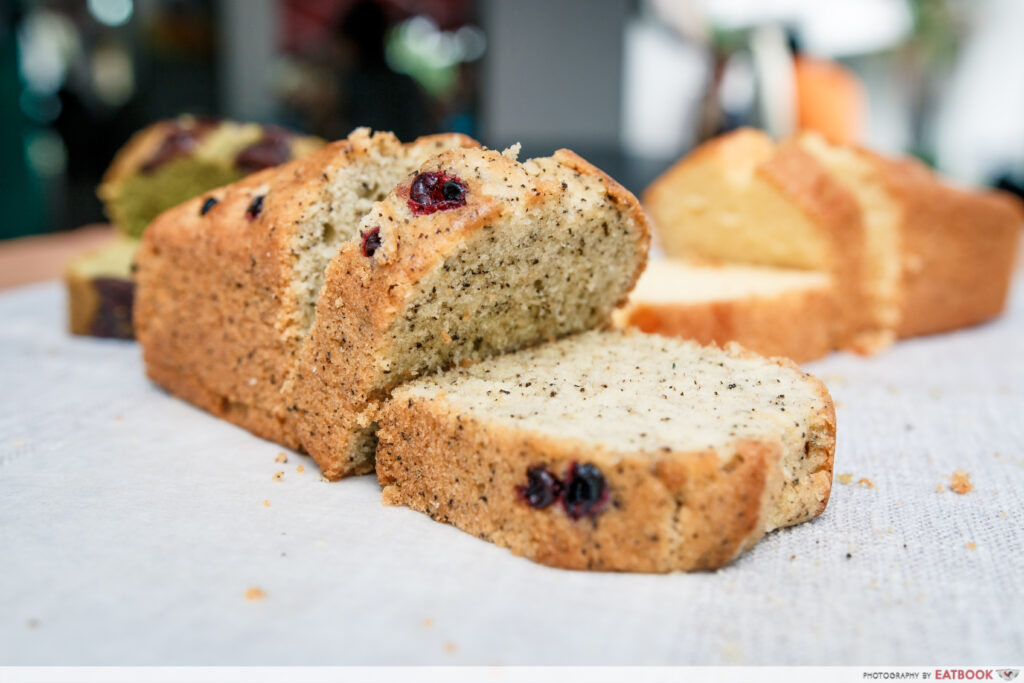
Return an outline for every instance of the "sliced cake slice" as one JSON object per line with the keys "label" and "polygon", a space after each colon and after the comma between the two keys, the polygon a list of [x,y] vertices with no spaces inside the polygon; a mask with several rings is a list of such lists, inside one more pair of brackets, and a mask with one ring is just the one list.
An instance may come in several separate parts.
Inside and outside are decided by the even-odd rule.
{"label": "sliced cake slice", "polygon": [[82,253],[69,262],[65,270],[64,279],[68,294],[69,327],[71,334],[122,339],[133,339],[132,310],[135,286],[131,273],[138,240],[119,236],[108,244]]}
{"label": "sliced cake slice", "polygon": [[360,224],[361,239],[346,243],[329,265],[309,338],[304,347],[293,393],[302,426],[301,441],[329,478],[371,472],[375,448],[376,412],[393,387],[418,375],[607,324],[614,308],[623,303],[646,263],[651,231],[635,197],[602,172],[568,150],[520,164],[513,154],[477,148],[449,151],[426,163],[372,208]]}
{"label": "sliced cake slice", "polygon": [[478,144],[462,135],[436,135],[403,145],[393,134],[357,129],[347,139],[333,143],[301,159],[252,174],[239,182],[204,193],[160,215],[146,230],[136,258],[136,297],[134,321],[148,376],[174,394],[261,436],[294,448],[299,446],[291,403],[283,388],[296,367],[301,345],[312,322],[317,296],[324,282],[324,269],[341,244],[358,233],[359,222],[369,209],[411,171],[441,151]]}
{"label": "sliced cake slice", "polygon": [[814,156],[793,141],[777,144],[762,131],[742,129],[707,142],[668,170],[648,187],[642,198],[666,253],[671,259],[702,258],[723,262],[751,264],[826,272],[833,277],[838,315],[833,318],[834,345],[845,348],[860,347],[872,341],[885,324],[874,317],[864,277],[865,230],[856,197]]}
{"label": "sliced cake slice", "polygon": [[832,400],[823,384],[784,359],[764,359],[733,345],[724,349],[642,333],[593,331],[408,383],[395,390],[380,415],[377,473],[386,503],[407,506],[539,562],[565,568],[654,572],[717,568],[729,563],[769,531],[812,519],[825,509],[831,490],[836,421]]}
{"label": "sliced cake slice", "polygon": [[827,273],[803,270],[739,265],[711,265],[662,259],[650,263],[631,294],[628,304],[615,312],[615,323],[621,327],[635,327],[645,332],[696,340],[702,344],[736,342],[753,351],[767,356],[784,356],[801,363],[823,357],[832,349],[831,320],[835,314],[833,281]]}

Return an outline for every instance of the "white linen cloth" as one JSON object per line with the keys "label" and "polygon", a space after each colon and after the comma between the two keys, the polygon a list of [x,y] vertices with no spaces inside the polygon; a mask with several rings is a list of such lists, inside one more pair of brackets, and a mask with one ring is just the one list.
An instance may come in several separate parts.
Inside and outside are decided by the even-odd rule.
{"label": "white linen cloth", "polygon": [[[824,380],[836,399],[839,437],[834,472],[871,480],[875,488],[835,483],[829,508],[818,520],[771,534],[734,564],[718,572],[659,576],[573,572],[543,567],[407,509],[384,507],[372,476],[327,483],[309,458],[288,452],[286,464],[274,461],[283,449],[168,396],[144,378],[137,344],[68,336],[59,282],[5,292],[0,298],[0,656],[1,664],[862,664],[887,665],[1020,664],[1024,650],[1024,287],[1017,286],[1011,311],[995,322],[955,333],[907,341],[872,359],[839,353],[806,367]],[[949,477],[957,468],[969,472],[976,489],[964,496],[948,490]],[[250,588],[263,591],[263,599],[246,599]]]}

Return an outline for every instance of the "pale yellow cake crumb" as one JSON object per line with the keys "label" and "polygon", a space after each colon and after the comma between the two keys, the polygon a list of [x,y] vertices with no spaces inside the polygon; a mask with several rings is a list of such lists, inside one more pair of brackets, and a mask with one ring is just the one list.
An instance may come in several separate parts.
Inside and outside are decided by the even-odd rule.
{"label": "pale yellow cake crumb", "polygon": [[280,481],[283,479],[284,473],[283,471],[278,471],[273,475],[272,479],[276,481]]}
{"label": "pale yellow cake crumb", "polygon": [[967,542],[965,548],[971,550],[976,550],[977,548],[976,544],[972,542]]}
{"label": "pale yellow cake crumb", "polygon": [[246,600],[253,601],[257,601],[262,600],[266,598],[266,592],[261,589],[257,587],[250,587],[245,593]]}
{"label": "pale yellow cake crumb", "polygon": [[264,500],[263,503],[264,507],[270,507],[270,503],[269,500]]}
{"label": "pale yellow cake crumb", "polygon": [[283,451],[278,453],[275,459],[275,462],[280,463],[287,463],[287,454]]}
{"label": "pale yellow cake crumb", "polygon": [[851,483],[853,477],[853,473],[845,473],[844,474],[840,474],[837,478],[840,483],[844,485],[847,485]]}
{"label": "pale yellow cake crumb", "polygon": [[957,469],[950,478],[951,482],[950,487],[953,491],[961,495],[967,494],[974,489],[974,485],[970,481],[970,473]]}
{"label": "pale yellow cake crumb", "polygon": [[304,466],[302,464],[298,464],[296,468],[296,472],[301,475],[302,474],[304,474],[305,470]]}

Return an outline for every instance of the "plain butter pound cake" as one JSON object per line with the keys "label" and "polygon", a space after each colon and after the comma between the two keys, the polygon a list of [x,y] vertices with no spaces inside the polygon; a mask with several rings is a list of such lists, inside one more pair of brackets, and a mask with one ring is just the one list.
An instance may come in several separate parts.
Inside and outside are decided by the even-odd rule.
{"label": "plain butter pound cake", "polygon": [[300,446],[283,387],[295,368],[301,344],[311,324],[325,267],[343,241],[356,235],[360,219],[404,177],[431,156],[452,148],[477,144],[460,135],[430,136],[403,146],[393,135],[359,129],[343,140],[331,144],[299,160],[252,174],[239,182],[207,192],[160,215],[146,230],[136,259],[137,288],[134,320],[148,375],[171,392],[258,435],[292,447]]}
{"label": "plain butter pound cake", "polygon": [[636,197],[571,151],[561,150],[550,157],[519,163],[514,154],[475,148],[449,151],[427,162],[366,215],[360,226],[361,238],[345,244],[329,265],[311,333],[304,347],[293,394],[302,425],[301,442],[329,478],[372,472],[375,447],[376,412],[393,387],[420,374],[504,352],[607,324],[614,308],[624,302],[646,262],[651,232]]}
{"label": "plain butter pound cake", "polygon": [[396,389],[381,414],[376,469],[386,503],[406,505],[541,563],[566,568],[655,572],[718,568],[730,562],[769,531],[811,519],[824,511],[830,495],[835,437],[835,410],[825,386],[784,359],[764,359],[733,345],[723,349],[646,334],[593,331],[412,382]]}
{"label": "plain butter pound cake", "polygon": [[645,332],[691,339],[704,344],[734,341],[748,349],[767,356],[784,356],[801,363],[825,356],[832,348],[831,321],[834,315],[834,295],[832,279],[827,273],[803,270],[740,265],[711,265],[661,259],[650,263],[638,282],[626,306],[616,311],[614,318],[619,327],[635,327]]}
{"label": "plain butter pound cake", "polygon": [[729,262],[790,267],[831,273],[836,289],[834,346],[865,352],[879,351],[897,338],[944,331],[975,324],[999,314],[1005,306],[1022,219],[1020,203],[1007,194],[965,191],[948,185],[922,164],[909,160],[891,160],[859,148],[836,145],[813,133],[775,144],[765,133],[745,128],[709,142],[671,168],[648,188],[643,198],[668,255],[675,258],[698,256]]}

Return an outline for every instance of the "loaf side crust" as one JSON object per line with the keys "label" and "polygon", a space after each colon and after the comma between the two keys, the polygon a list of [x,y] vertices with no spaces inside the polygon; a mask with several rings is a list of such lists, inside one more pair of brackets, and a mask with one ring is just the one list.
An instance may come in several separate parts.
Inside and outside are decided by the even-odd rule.
{"label": "loaf side crust", "polygon": [[767,356],[783,356],[800,363],[822,358],[832,350],[831,324],[836,312],[832,287],[782,292],[771,296],[755,296],[695,303],[659,303],[640,301],[630,303],[614,316],[618,327],[634,327],[644,332],[693,340],[703,344],[735,342],[757,353]]}
{"label": "loaf side crust", "polygon": [[[231,185],[207,192],[160,215],[145,231],[136,260],[137,299],[133,318],[148,374],[170,392],[254,432],[293,448],[299,443],[288,397],[282,390],[295,367],[304,334],[296,293],[292,285],[295,259],[290,246],[308,207],[318,200],[322,186],[356,160],[378,150],[399,152],[401,145],[393,135],[356,133],[348,139],[334,142],[302,158],[251,175]],[[429,145],[438,140],[468,146],[477,144],[464,136],[440,135],[421,138],[410,145]],[[254,217],[246,217],[256,198],[263,197],[262,210]],[[209,198],[219,200],[204,216],[199,211]]]}
{"label": "loaf side crust", "polygon": [[931,334],[974,325],[997,316],[1004,310],[1011,283],[1024,215],[1024,208],[1018,199],[1006,193],[967,191],[948,185],[921,163],[910,159],[892,160],[865,150],[858,150],[875,165],[887,190],[897,198],[902,207],[901,236],[903,247],[901,257],[901,295],[900,318],[895,334],[900,338]]}

